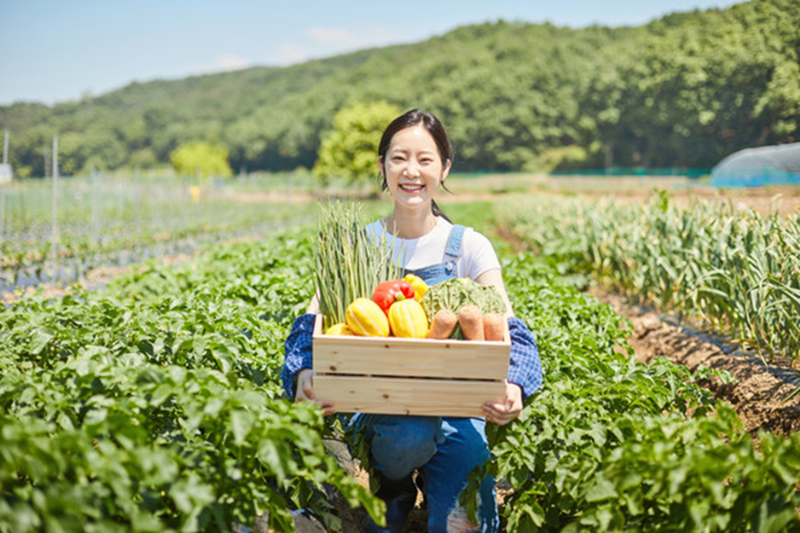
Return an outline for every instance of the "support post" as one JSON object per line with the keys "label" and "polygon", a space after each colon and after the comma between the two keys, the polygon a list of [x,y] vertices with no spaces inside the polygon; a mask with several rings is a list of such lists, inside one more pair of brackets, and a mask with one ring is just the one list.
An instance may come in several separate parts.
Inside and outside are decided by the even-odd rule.
{"label": "support post", "polygon": [[92,227],[92,231],[93,239],[96,244],[100,242],[100,224],[99,201],[99,195],[103,192],[99,189],[104,185],[98,172],[93,166],[91,171],[92,193],[92,207],[91,211]]}
{"label": "support post", "polygon": [[142,230],[141,210],[142,198],[141,172],[138,166],[135,169],[136,193],[136,223],[137,231],[141,236]]}
{"label": "support post", "polygon": [[59,240],[57,218],[57,211],[58,207],[57,203],[58,187],[59,174],[58,163],[58,136],[54,136],[53,140],[52,167],[52,206],[51,211],[52,217],[51,219],[52,223],[51,228],[52,256],[55,261],[57,255],[57,248]]}
{"label": "support post", "polygon": [[0,243],[4,242],[5,238],[5,218],[6,196],[6,185],[0,182]]}

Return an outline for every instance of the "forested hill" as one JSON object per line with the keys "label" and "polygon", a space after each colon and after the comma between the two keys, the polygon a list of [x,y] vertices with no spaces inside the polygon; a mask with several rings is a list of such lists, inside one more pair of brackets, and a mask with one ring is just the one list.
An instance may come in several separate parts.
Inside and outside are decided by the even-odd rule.
{"label": "forested hill", "polygon": [[640,27],[566,29],[551,25],[500,22],[464,27],[420,43],[369,50],[284,68],[253,68],[243,71],[131,85],[105,95],[53,106],[20,103],[0,108],[0,128],[11,132],[11,162],[20,174],[43,175],[45,148],[59,134],[61,169],[67,174],[91,168],[147,167],[166,163],[175,147],[192,140],[208,140],[227,145],[233,170],[278,170],[313,165],[321,139],[337,111],[352,104],[384,100],[404,108],[421,107],[437,113],[448,127],[457,150],[456,170],[503,170],[596,167],[607,165],[658,167],[710,167],[726,155],[742,147],[800,140],[800,3],[796,0],[755,0],[725,9],[673,14]]}

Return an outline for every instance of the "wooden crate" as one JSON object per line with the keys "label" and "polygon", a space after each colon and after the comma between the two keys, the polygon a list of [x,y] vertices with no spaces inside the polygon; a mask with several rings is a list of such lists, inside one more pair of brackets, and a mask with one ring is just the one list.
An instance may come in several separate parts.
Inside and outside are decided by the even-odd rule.
{"label": "wooden crate", "polygon": [[505,380],[508,374],[510,346],[507,327],[504,342],[492,342],[374,337],[334,336],[322,334],[322,317],[318,315],[313,336],[314,391],[317,398],[333,401],[338,412],[355,412],[412,415],[482,417],[481,405],[487,401],[503,399],[505,392]]}

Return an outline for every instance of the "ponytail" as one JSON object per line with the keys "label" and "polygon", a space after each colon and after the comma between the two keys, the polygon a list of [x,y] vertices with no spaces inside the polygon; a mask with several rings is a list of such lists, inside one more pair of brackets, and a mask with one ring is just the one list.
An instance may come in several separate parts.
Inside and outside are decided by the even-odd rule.
{"label": "ponytail", "polygon": [[453,223],[441,210],[434,200],[431,201],[432,208],[432,212],[434,216],[441,217],[452,224]]}

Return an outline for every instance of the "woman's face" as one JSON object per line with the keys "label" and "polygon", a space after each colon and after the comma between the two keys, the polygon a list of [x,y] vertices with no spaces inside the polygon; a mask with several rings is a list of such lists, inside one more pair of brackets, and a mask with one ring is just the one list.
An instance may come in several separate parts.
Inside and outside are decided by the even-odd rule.
{"label": "woman's face", "polygon": [[401,130],[394,135],[384,158],[379,161],[381,172],[386,181],[389,190],[395,202],[408,207],[425,206],[430,204],[438,187],[447,176],[451,164],[449,160],[443,162],[432,135],[421,124]]}

